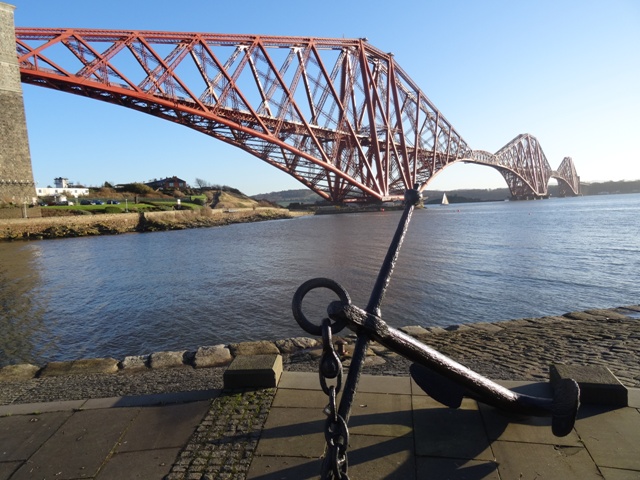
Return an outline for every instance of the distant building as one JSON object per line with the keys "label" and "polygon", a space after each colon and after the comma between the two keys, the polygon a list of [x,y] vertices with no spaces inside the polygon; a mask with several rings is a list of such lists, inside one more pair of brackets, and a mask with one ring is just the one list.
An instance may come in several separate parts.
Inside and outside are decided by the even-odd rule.
{"label": "distant building", "polygon": [[168,177],[164,179],[159,180],[155,180],[150,182],[144,184],[156,190],[158,189],[173,190],[180,190],[188,188],[187,182],[175,176],[172,177]]}
{"label": "distant building", "polygon": [[55,187],[36,188],[36,192],[38,197],[67,195],[74,197],[85,196],[89,194],[89,189],[79,185],[69,185],[68,178],[59,177],[54,179],[54,183]]}

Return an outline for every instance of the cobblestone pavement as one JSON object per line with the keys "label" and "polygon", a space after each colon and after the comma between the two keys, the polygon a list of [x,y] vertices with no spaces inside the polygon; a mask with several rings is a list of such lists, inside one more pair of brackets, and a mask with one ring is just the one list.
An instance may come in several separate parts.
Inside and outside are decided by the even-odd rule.
{"label": "cobblestone pavement", "polygon": [[[549,380],[549,365],[555,363],[591,366],[604,366],[610,369],[625,386],[640,388],[640,306],[629,306],[608,310],[593,310],[569,313],[563,316],[557,316],[455,326],[448,329],[436,328],[407,327],[402,329],[431,347],[488,378],[509,380],[544,381]],[[374,344],[371,348],[364,369],[365,373],[391,375],[407,375],[410,362],[396,354]],[[313,361],[314,352],[301,352],[286,359],[286,367],[290,370],[308,371],[310,364],[317,370],[317,361]]]}
{"label": "cobblestone pavement", "polygon": [[251,391],[226,391],[214,401],[211,408],[190,440],[179,456],[165,480],[191,480],[195,479],[210,480],[216,479],[225,480],[238,480],[245,479],[265,421],[266,421],[276,388]]}

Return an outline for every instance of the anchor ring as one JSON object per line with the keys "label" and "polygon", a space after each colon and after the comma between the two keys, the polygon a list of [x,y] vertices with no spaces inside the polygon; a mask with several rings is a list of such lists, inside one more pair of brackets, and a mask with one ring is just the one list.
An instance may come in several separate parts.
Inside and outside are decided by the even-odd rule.
{"label": "anchor ring", "polygon": [[[351,301],[348,293],[340,284],[331,279],[319,277],[307,281],[300,285],[296,291],[293,298],[292,305],[293,315],[298,324],[307,332],[313,335],[318,336],[322,335],[322,325],[317,325],[308,320],[302,311],[302,302],[307,293],[318,288],[326,288],[334,292],[339,298],[341,302],[348,305]],[[346,325],[346,321],[334,321],[330,327],[332,334],[339,333]]]}

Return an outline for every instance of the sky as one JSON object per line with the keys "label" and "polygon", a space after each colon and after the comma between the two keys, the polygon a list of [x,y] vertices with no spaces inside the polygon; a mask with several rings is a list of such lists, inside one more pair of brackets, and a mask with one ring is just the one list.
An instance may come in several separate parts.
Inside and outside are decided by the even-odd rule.
{"label": "sky", "polygon": [[[552,168],[557,168],[564,157],[572,157],[582,181],[640,180],[640,3],[636,0],[532,0],[514,1],[434,0],[354,1],[342,0],[265,2],[249,0],[232,2],[213,0],[87,2],[83,0],[57,0],[53,1],[9,0],[15,7],[16,27],[123,29],[353,38],[367,37],[370,44],[386,52],[394,52],[395,59],[473,149],[495,152],[521,132],[536,136]],[[129,109],[52,90],[23,84],[23,90],[34,176],[38,187],[52,186],[54,178],[61,176],[84,186],[100,186],[105,183],[128,183],[175,175],[194,185],[196,178],[237,188],[249,195],[305,187],[295,179],[243,151],[188,128]],[[503,177],[493,168],[467,164],[454,164],[435,177],[427,189],[506,188]]]}

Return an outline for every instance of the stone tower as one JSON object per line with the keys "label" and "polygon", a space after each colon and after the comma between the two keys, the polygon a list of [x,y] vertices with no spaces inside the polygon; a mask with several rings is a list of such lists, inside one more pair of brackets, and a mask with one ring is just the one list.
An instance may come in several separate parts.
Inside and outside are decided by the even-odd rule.
{"label": "stone tower", "polygon": [[[30,205],[36,197],[36,193],[29,148],[26,120],[19,68],[16,51],[14,16],[15,6],[0,2],[0,207],[7,204],[22,206],[25,202]],[[0,216],[2,211],[6,209],[0,208]]]}

